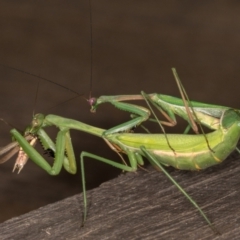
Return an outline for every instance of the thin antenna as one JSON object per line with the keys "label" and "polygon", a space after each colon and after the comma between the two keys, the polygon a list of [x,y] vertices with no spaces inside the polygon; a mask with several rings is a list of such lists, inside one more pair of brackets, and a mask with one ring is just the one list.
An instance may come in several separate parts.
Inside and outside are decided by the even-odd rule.
{"label": "thin antenna", "polygon": [[92,85],[93,77],[92,79],[93,71],[93,40],[92,25],[92,9],[91,0],[89,0],[89,4],[90,12],[89,10],[90,26],[90,85],[89,100],[91,99],[92,89]]}
{"label": "thin antenna", "polygon": [[0,66],[6,67],[6,68],[14,70],[28,75],[33,76],[37,78],[39,78],[43,80],[51,83],[56,85],[69,91],[79,96],[81,96],[85,94],[80,94],[77,92],[73,90],[58,83],[43,77],[36,75],[32,73],[27,72],[23,70],[20,70],[20,69],[8,66],[1,63],[0,62]]}
{"label": "thin antenna", "polygon": [[[0,121],[4,122],[6,125],[12,128],[16,128],[14,125],[6,121],[5,119],[1,118],[0,117]],[[18,130],[18,129],[17,128],[17,130]]]}
{"label": "thin antenna", "polygon": [[35,97],[33,108],[33,117],[35,114],[35,110],[37,102],[38,94],[39,90],[39,86],[40,80],[38,80],[37,88],[36,92]]}
{"label": "thin antenna", "polygon": [[[72,93],[76,94],[78,96],[76,96],[56,105],[57,106],[64,103],[68,102],[78,97],[82,97],[83,98],[88,102],[89,102],[89,99],[87,99],[84,97],[84,93],[80,94],[77,92],[73,90],[58,83],[43,77],[37,75],[29,72],[27,72],[23,70],[21,70],[17,68],[8,66],[9,65],[5,65],[1,63],[0,62],[0,66],[2,66],[6,68],[20,72],[37,78],[45,81],[56,85],[67,90]],[[36,107],[36,103],[35,101],[35,105]],[[52,106],[50,109],[53,108]],[[91,85],[90,86],[91,88]]]}
{"label": "thin antenna", "polygon": [[92,97],[92,93],[93,79],[93,38],[92,21],[92,9],[91,0],[87,0],[89,1],[89,5],[90,11],[89,9],[90,26],[90,85],[89,98],[87,100],[91,107],[93,106],[96,101],[96,98]]}

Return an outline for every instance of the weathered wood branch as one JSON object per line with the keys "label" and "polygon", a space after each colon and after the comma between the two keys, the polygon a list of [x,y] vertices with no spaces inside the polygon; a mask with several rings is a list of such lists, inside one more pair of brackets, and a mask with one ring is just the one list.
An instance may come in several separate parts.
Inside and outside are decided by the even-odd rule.
{"label": "weathered wood branch", "polygon": [[169,169],[172,175],[199,204],[221,234],[220,236],[214,234],[202,217],[176,188],[170,182],[162,173],[156,172],[153,168],[149,168],[150,173],[141,170],[136,173],[131,173],[123,174],[117,178],[103,184],[99,187],[88,192],[89,208],[87,221],[84,227],[80,227],[82,219],[82,195],[77,195],[55,203],[7,221],[0,225],[0,239],[32,239],[117,239],[239,239],[240,233],[240,160],[232,157],[227,160],[223,163],[215,167],[199,172],[191,172]]}

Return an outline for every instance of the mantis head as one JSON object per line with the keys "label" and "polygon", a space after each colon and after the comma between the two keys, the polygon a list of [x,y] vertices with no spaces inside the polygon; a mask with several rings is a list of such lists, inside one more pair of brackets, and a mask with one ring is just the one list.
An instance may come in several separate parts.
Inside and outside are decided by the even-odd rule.
{"label": "mantis head", "polygon": [[28,127],[27,128],[25,131],[24,135],[26,136],[28,134],[36,134],[37,132],[43,125],[45,117],[43,114],[35,114],[32,121],[30,126]]}
{"label": "mantis head", "polygon": [[112,101],[112,97],[110,96],[102,96],[98,98],[90,98],[88,101],[91,107],[90,111],[93,113],[95,113],[98,106],[99,105],[106,102],[110,102]]}
{"label": "mantis head", "polygon": [[97,111],[96,110],[96,108],[97,98],[90,98],[87,100],[91,107],[90,111],[93,112]]}

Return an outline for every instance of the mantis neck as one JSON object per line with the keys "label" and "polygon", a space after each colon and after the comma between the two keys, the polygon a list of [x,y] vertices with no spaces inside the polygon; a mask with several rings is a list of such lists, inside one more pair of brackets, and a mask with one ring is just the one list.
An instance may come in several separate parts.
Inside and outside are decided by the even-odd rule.
{"label": "mantis neck", "polygon": [[60,128],[61,129],[65,128],[78,130],[81,131],[86,132],[99,137],[102,137],[104,131],[106,131],[105,129],[97,128],[79,121],[74,120],[66,118],[61,117],[56,115],[50,115],[52,114],[45,116],[44,126],[49,126],[54,125]]}

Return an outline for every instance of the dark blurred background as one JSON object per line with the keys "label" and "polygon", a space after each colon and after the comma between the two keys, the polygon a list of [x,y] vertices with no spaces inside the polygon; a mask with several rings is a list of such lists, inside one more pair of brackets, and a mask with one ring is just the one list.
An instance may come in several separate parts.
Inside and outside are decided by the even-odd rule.
{"label": "dark blurred background", "polygon": [[[176,96],[180,96],[171,72],[171,67],[176,67],[190,98],[194,100],[239,108],[240,104],[239,96],[240,23],[240,3],[236,1],[139,1],[92,0],[93,60],[93,87],[92,92],[93,96],[124,94],[136,94],[143,90],[148,93],[155,92]],[[68,1],[16,1],[0,1],[0,63],[26,71],[55,81],[88,97],[90,85],[90,10],[88,0]],[[49,176],[30,161],[26,165],[21,174],[12,173],[14,159],[0,166],[0,222],[13,217],[80,192],[81,188],[80,174],[73,176],[63,171],[59,176],[53,177]],[[41,81],[35,112],[51,113],[75,119],[104,128],[108,128],[129,119],[128,114],[116,110],[111,106],[101,106],[95,115],[90,113],[88,104],[81,98],[56,106],[74,96],[71,92],[52,84]],[[22,130],[31,122],[38,79],[31,76],[0,66],[0,117]],[[84,150],[119,161],[119,157],[110,150],[102,140],[84,133],[72,131],[72,137],[77,158],[80,152]],[[88,188],[96,187],[102,182],[117,176],[122,172],[95,161],[88,160],[86,176]],[[12,141],[9,133],[10,127],[0,122],[0,147]]]}

